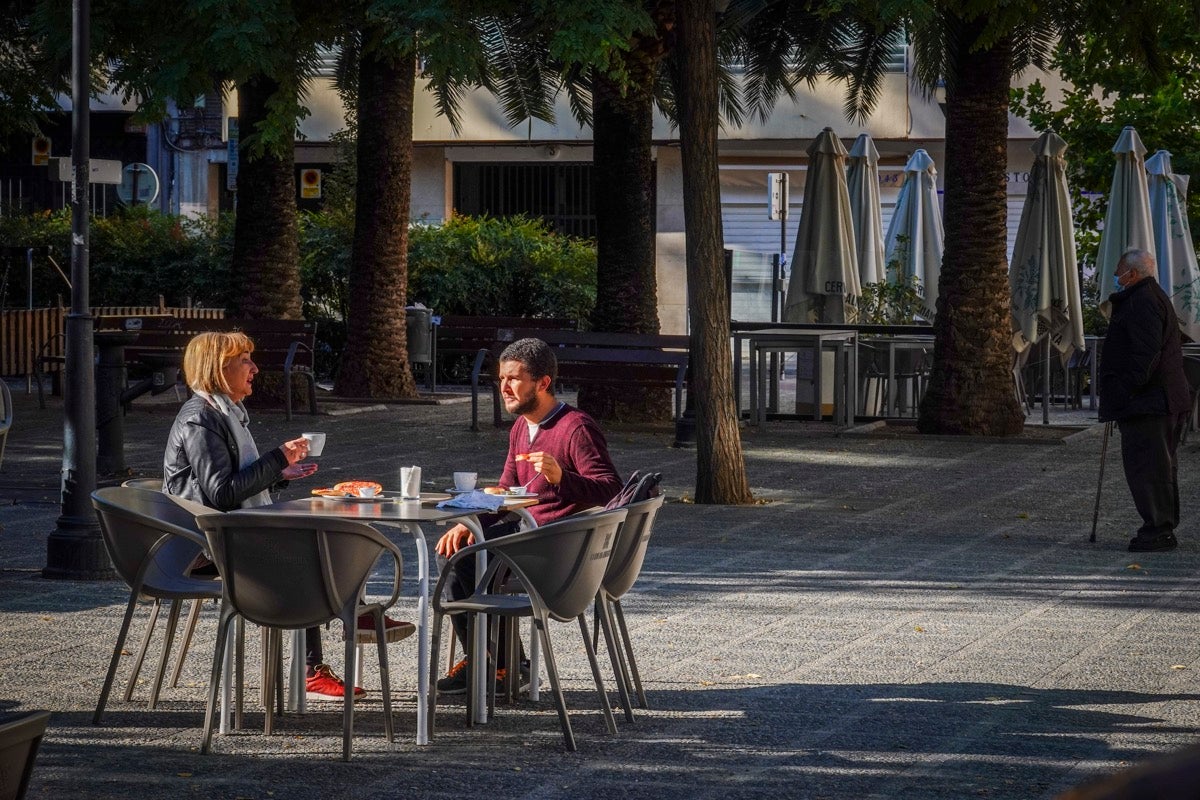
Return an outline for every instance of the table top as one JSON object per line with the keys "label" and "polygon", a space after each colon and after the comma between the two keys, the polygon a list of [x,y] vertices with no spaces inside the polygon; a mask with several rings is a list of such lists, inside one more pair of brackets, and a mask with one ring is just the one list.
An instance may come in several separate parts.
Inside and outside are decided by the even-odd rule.
{"label": "table top", "polygon": [[[352,519],[368,522],[438,522],[487,512],[487,509],[437,508],[436,504],[448,498],[445,493],[424,494],[419,501],[386,500],[375,502],[359,502],[319,497],[302,498],[249,509],[256,512],[304,514]],[[498,511],[509,511],[538,504],[538,497],[506,499]]]}
{"label": "table top", "polygon": [[752,341],[759,340],[779,340],[810,341],[825,339],[852,339],[858,335],[857,331],[849,329],[818,329],[800,330],[785,328],[766,328],[750,331],[735,332],[735,336]]}

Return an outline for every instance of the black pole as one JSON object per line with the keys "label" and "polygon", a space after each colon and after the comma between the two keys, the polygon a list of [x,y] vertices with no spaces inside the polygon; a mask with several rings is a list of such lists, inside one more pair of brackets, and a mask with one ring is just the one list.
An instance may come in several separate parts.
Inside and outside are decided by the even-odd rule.
{"label": "black pole", "polygon": [[71,309],[66,320],[66,345],[63,458],[61,482],[61,514],[47,542],[47,563],[42,575],[48,578],[96,580],[115,577],[106,552],[90,497],[96,486],[96,441],[95,390],[93,370],[93,322],[89,306],[89,231],[90,111],[89,72],[90,50],[90,0],[74,0],[72,8],[73,45],[72,50],[72,180]]}

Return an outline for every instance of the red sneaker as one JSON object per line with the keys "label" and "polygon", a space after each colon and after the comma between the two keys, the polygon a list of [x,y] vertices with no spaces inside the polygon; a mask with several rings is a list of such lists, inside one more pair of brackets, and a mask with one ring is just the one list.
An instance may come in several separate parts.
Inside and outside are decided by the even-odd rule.
{"label": "red sneaker", "polygon": [[[392,619],[384,615],[384,621],[385,641],[391,643],[401,641],[416,632],[416,626],[411,622]],[[357,619],[355,634],[355,643],[360,644],[375,643],[375,627],[373,617],[369,614],[362,614]]]}
{"label": "red sneaker", "polygon": [[[321,664],[314,667],[314,675],[306,679],[306,700],[344,700],[344,683],[332,670],[328,665]],[[366,692],[360,687],[355,687],[353,693],[354,699],[357,700],[365,696]]]}
{"label": "red sneaker", "polygon": [[[389,632],[396,629],[411,628],[415,631],[415,625],[410,622],[393,619],[385,615],[383,618],[385,631]],[[374,621],[371,614],[363,614],[358,616],[357,621],[357,628],[361,631],[369,631],[374,632],[375,628]]]}

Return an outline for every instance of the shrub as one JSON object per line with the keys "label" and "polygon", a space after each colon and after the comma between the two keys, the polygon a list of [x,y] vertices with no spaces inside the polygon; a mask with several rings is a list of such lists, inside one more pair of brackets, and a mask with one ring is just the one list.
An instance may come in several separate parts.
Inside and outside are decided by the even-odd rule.
{"label": "shrub", "polygon": [[420,301],[439,314],[509,315],[538,317],[557,316],[587,320],[595,303],[596,255],[592,244],[553,234],[544,222],[521,216],[502,218],[453,216],[441,225],[416,224],[409,235],[409,302]]}

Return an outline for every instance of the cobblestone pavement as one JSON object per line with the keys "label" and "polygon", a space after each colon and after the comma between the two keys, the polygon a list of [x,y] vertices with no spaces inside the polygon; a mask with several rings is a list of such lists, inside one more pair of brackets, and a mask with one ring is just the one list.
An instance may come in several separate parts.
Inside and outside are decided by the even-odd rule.
{"label": "cobblestone pavement", "polygon": [[[47,536],[56,525],[62,437],[61,400],[44,411],[14,383],[17,417],[0,473],[0,677],[0,712],[44,707],[54,713],[29,791],[31,798],[434,798],[470,795],[499,798],[1049,798],[1085,779],[1194,743],[1200,719],[1200,683],[1195,636],[1200,580],[1195,440],[1182,447],[1183,524],[1175,553],[1133,555],[1124,547],[1137,523],[1112,442],[1102,500],[1098,544],[1088,544],[1103,429],[1085,412],[1055,419],[1087,425],[1072,436],[1005,442],[839,434],[826,423],[776,422],[742,432],[755,506],[719,507],[692,505],[695,451],[673,447],[667,429],[608,431],[618,469],[662,470],[668,495],[641,579],[624,602],[651,707],[606,736],[575,629],[564,624],[553,631],[580,750],[564,752],[552,702],[500,706],[487,726],[465,727],[460,699],[447,699],[432,746],[415,746],[415,648],[410,640],[391,647],[398,741],[390,749],[383,738],[377,676],[367,658],[367,696],[356,717],[355,760],[340,764],[340,706],[284,717],[271,738],[261,734],[262,711],[252,701],[244,731],[216,738],[211,756],[197,753],[216,609],[206,609],[180,683],[150,712],[143,679],[128,704],[115,691],[102,727],[89,723],[127,593],[122,583],[43,580]],[[452,470],[469,468],[494,481],[507,437],[504,430],[468,431],[469,404],[350,406],[328,403],[330,414],[287,421],[278,412],[253,412],[253,434],[264,448],[307,429],[330,435],[316,483],[290,487],[289,497],[339,479],[369,477],[394,483],[401,465],[421,464],[428,488],[448,487]],[[135,475],[156,474],[175,405],[169,396],[136,404],[126,420],[127,462]],[[408,582],[395,616],[413,617],[413,544],[400,535]],[[336,635],[329,633],[326,649],[337,658]],[[140,637],[144,608],[131,635]]]}

